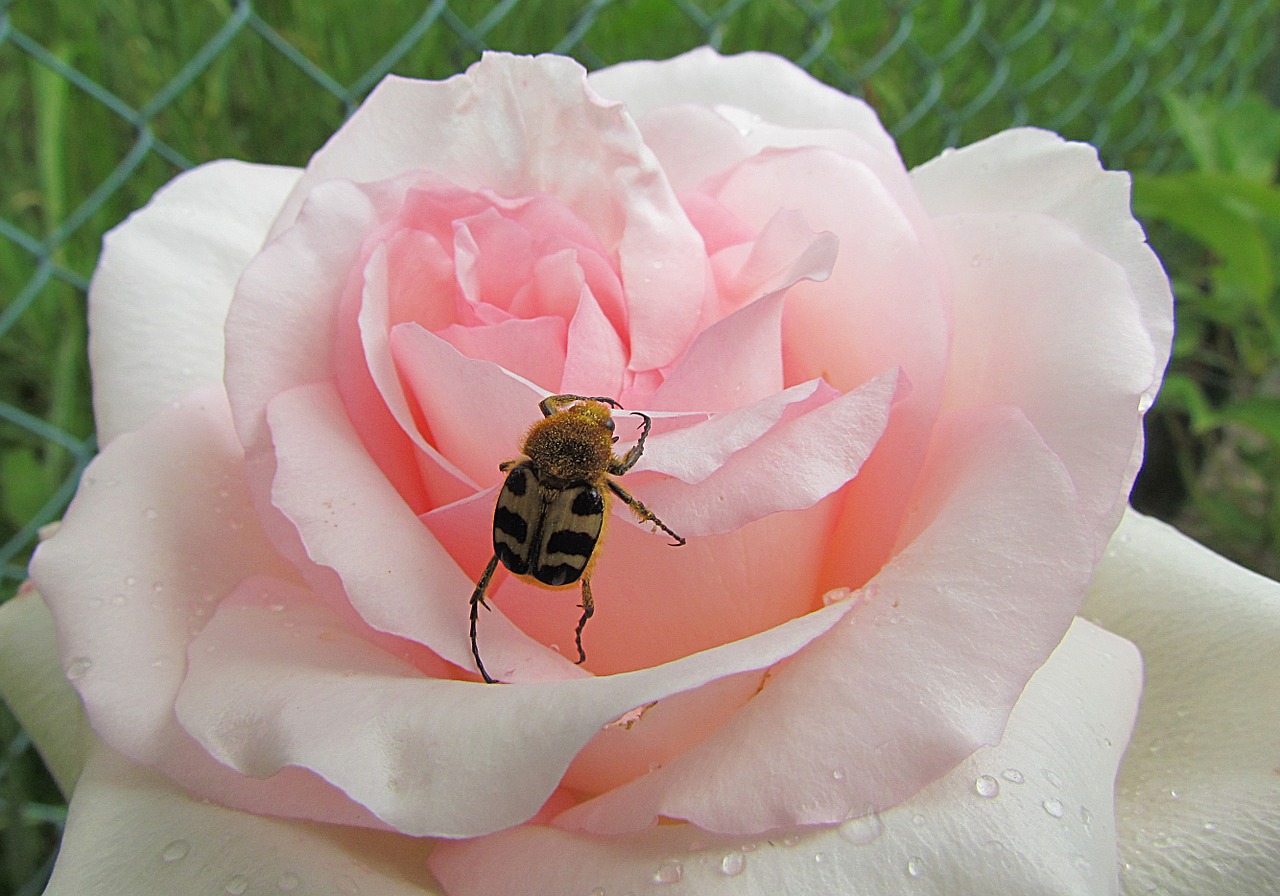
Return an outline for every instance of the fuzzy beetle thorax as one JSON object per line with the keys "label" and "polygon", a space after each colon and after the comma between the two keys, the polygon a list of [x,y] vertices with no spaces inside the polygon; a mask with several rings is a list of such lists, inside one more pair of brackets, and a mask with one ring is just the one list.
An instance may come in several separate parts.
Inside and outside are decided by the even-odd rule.
{"label": "fuzzy beetle thorax", "polygon": [[524,441],[523,452],[533,462],[544,485],[561,488],[579,482],[597,482],[607,470],[612,456],[612,431],[606,424],[608,413],[605,407],[576,406],[562,411],[533,425]]}

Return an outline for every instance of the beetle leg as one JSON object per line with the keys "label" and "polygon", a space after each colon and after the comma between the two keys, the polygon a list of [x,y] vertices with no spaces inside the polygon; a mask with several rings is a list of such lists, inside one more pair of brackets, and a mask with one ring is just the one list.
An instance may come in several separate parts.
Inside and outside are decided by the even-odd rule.
{"label": "beetle leg", "polygon": [[585,662],[586,657],[582,645],[582,632],[587,622],[592,616],[594,612],[594,603],[588,577],[583,577],[582,582],[582,602],[579,606],[583,611],[575,633],[575,640],[579,656],[577,664]]}
{"label": "beetle leg", "polygon": [[498,683],[488,673],[481,660],[478,646],[477,637],[478,607],[483,605],[486,610],[490,609],[484,598],[492,577],[497,567],[498,559],[496,553],[486,567],[470,599],[470,636],[472,652],[478,669],[486,683]]}
{"label": "beetle leg", "polygon": [[622,475],[633,467],[643,453],[644,445],[651,426],[651,417],[640,412],[632,412],[632,416],[642,417],[642,431],[636,443],[620,458],[611,458],[608,470],[611,475]]}
{"label": "beetle leg", "polygon": [[609,489],[627,505],[637,517],[643,521],[650,522],[654,524],[674,539],[673,546],[682,546],[687,543],[685,538],[676,534],[640,501],[629,493],[613,480],[609,479],[607,483]]}
{"label": "beetle leg", "polygon": [[562,408],[576,401],[592,401],[609,405],[616,408],[622,407],[616,400],[608,397],[593,397],[570,394],[550,395],[540,403],[539,407],[545,417],[549,417]]}

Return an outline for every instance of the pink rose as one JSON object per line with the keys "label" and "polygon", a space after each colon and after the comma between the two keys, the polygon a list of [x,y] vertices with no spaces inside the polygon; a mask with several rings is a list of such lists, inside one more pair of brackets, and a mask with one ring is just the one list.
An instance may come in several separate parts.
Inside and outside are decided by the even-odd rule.
{"label": "pink rose", "polygon": [[[62,663],[97,738],[75,798],[58,884],[74,888],[82,858],[137,833],[105,830],[100,808],[120,793],[170,822],[119,848],[150,857],[148,886],[192,891],[204,873],[284,891],[321,876],[340,891],[421,892],[468,894],[618,892],[677,883],[688,892],[892,892],[930,881],[947,892],[1105,891],[1116,884],[1112,780],[1134,718],[1142,673],[1134,647],[1077,616],[1142,459],[1141,423],[1167,359],[1172,322],[1168,282],[1128,210],[1128,177],[1102,170],[1092,149],[1034,129],[1007,132],[908,172],[872,111],[773,56],[720,57],[705,49],[664,63],[630,63],[587,76],[567,58],[491,56],[445,83],[387,79],[303,171],[219,162],[181,176],[109,238],[90,296],[95,403],[102,447],[58,533],[41,546],[31,573],[55,620]],[[541,589],[499,572],[476,641],[498,686],[479,683],[469,632],[469,596],[490,555],[501,462],[515,457],[543,398],[556,393],[614,397],[619,452],[639,437],[638,410],[654,421],[637,466],[620,482],[689,543],[678,550],[616,503],[592,573],[596,613],[582,633],[587,662],[575,666],[579,592]],[[207,839],[224,826],[255,857],[240,870]]]}

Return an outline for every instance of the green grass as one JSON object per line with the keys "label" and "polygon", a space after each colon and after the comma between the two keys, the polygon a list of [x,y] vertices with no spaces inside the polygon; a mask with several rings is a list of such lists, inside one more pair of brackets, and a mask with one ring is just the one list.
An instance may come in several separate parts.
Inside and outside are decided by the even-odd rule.
{"label": "green grass", "polygon": [[[764,48],[796,60],[830,83],[869,98],[895,133],[910,164],[1013,124],[1032,123],[1099,144],[1108,165],[1156,172],[1188,167],[1199,156],[1187,150],[1164,98],[1174,94],[1229,109],[1264,77],[1263,55],[1279,38],[1269,0],[1168,2],[1097,0],[1052,3],[790,0],[601,0],[593,2],[391,2],[287,0],[0,0],[0,172],[0,509],[0,600],[18,585],[39,525],[57,519],[93,446],[85,341],[85,291],[104,234],[183,168],[220,156],[302,165],[385,72],[440,78],[466,67],[486,47],[524,52],[566,51],[592,68],[632,58],[669,56],[707,42],[725,52]],[[1268,396],[1275,369],[1270,317],[1275,289],[1239,314],[1212,250],[1152,208],[1161,249],[1190,308],[1194,337],[1181,339],[1175,371],[1189,379],[1207,411],[1192,419],[1194,394],[1161,412],[1169,430],[1169,488],[1155,487],[1166,515],[1181,518],[1215,548],[1266,568],[1280,520],[1273,494],[1258,495],[1257,481],[1280,472],[1275,446],[1246,421],[1228,420],[1231,397]],[[37,892],[61,816],[55,789],[11,719],[0,710],[0,808],[0,893]]]}

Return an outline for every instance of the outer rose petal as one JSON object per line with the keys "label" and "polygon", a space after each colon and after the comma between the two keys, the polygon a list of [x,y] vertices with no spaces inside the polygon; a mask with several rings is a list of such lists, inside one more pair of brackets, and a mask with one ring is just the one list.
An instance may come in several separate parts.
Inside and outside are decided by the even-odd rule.
{"label": "outer rose petal", "polygon": [[[789,825],[826,823],[901,803],[982,745],[998,742],[1010,707],[1030,675],[1067,629],[1090,573],[1086,533],[1074,515],[1074,494],[1061,466],[1024,418],[1009,410],[972,415],[943,424],[940,449],[925,472],[933,492],[917,495],[906,528],[908,542],[856,599],[847,624],[837,626],[773,672],[762,691],[709,738],[659,770],[566,811],[555,822],[566,828],[609,834],[642,831],[660,816],[688,820],[707,830],[744,835]],[[1024,477],[1042,484],[1031,494],[1019,483]],[[803,732],[803,736],[778,737],[779,730]]]}
{"label": "outer rose petal", "polygon": [[1169,357],[1173,328],[1172,297],[1167,276],[1130,210],[1130,178],[1127,173],[1102,170],[1093,146],[1065,141],[1054,133],[1029,128],[1006,131],[962,149],[948,151],[912,171],[911,178],[931,216],[977,213],[1015,214],[1020,212],[1047,214],[1069,225],[1092,249],[1116,261],[1124,269],[1154,350],[1148,371],[1150,377],[1142,407],[1145,411],[1154,396]]}
{"label": "outer rose petal", "polygon": [[[1142,434],[1138,416],[1149,406],[1168,358],[1172,321],[1169,283],[1129,209],[1129,178],[1125,173],[1103,171],[1092,146],[1069,143],[1052,134],[1028,129],[1006,132],[959,151],[948,152],[912,173],[923,200],[937,219],[957,286],[955,335],[948,387],[948,404],[1002,399],[1023,407],[1072,472],[1084,509],[1097,523],[1097,552],[1124,509],[1126,496],[1141,459]],[[1135,440],[1129,457],[1098,451],[1128,438]]]}
{"label": "outer rose petal", "polygon": [[630,113],[639,119],[652,109],[687,104],[711,108],[729,106],[745,110],[770,123],[803,130],[823,129],[850,132],[875,151],[894,159],[898,158],[897,147],[869,105],[813,78],[801,68],[773,54],[746,53],[724,58],[710,48],[700,48],[669,60],[627,62],[591,73],[589,83],[604,95],[625,102]]}
{"label": "outer rose petal", "polygon": [[253,811],[306,815],[316,811],[349,824],[376,824],[366,811],[303,770],[289,769],[272,782],[249,782],[213,761],[175,722],[172,705],[184,675],[187,643],[205,622],[212,606],[246,576],[263,572],[290,579],[295,573],[273,553],[252,517],[240,452],[222,390],[216,386],[197,391],[135,431],[118,437],[87,467],[76,498],[55,535],[41,544],[31,565],[32,577],[47,600],[58,627],[63,667],[83,698],[95,731],[121,753],[180,779],[195,793],[237,803]]}
{"label": "outer rose petal", "polygon": [[32,739],[63,793],[70,795],[83,768],[92,736],[78,695],[71,687],[60,667],[53,620],[46,605],[34,588],[28,587],[0,607],[0,695]]}
{"label": "outer rose petal", "polygon": [[545,683],[517,683],[499,686],[428,677],[345,630],[338,619],[300,590],[279,585],[264,595],[243,592],[224,604],[194,642],[176,712],[184,725],[217,759],[254,777],[272,776],[290,764],[312,769],[398,830],[417,836],[467,837],[490,833],[531,819],[553,793],[576,752],[605,725],[634,708],[727,675],[766,668],[795,653],[843,619],[848,606],[827,607],[756,636],[666,664],[628,674]]}
{"label": "outer rose petal", "polygon": [[867,894],[878,896],[987,896],[991,894],[1098,895],[1116,892],[1112,781],[1133,720],[1141,684],[1140,659],[1131,644],[1080,620],[1028,685],[1013,712],[1002,744],[979,751],[907,802],[891,810],[834,827],[796,828],[748,838],[714,836],[688,825],[663,825],[622,838],[601,838],[530,825],[478,839],[438,844],[429,864],[452,896],[486,896],[497,893],[548,896],[570,893],[648,891],[705,896],[775,896],[781,894]]}
{"label": "outer rose petal", "polygon": [[136,766],[99,743],[92,754],[72,800],[57,864],[44,896],[150,896],[207,893],[367,893],[382,896],[444,896],[423,866],[433,844],[390,833],[330,825],[324,826],[243,813],[194,798],[150,770]]}
{"label": "outer rose petal", "polygon": [[104,446],[121,433],[138,428],[159,409],[196,387],[221,380],[223,365],[223,326],[237,280],[250,258],[259,250],[283,200],[301,173],[297,170],[225,160],[207,164],[180,175],[156,193],[149,203],[108,234],[89,292],[90,350],[98,441]]}
{"label": "outer rose petal", "polygon": [[1175,896],[1231,896],[1274,892],[1280,877],[1280,606],[1280,585],[1235,566],[1163,523],[1129,511],[1102,560],[1084,613],[1134,641],[1143,652],[1148,674],[1137,728],[1121,769],[1117,790],[1123,892],[1135,895],[1155,892]]}

